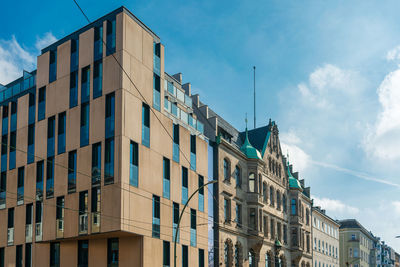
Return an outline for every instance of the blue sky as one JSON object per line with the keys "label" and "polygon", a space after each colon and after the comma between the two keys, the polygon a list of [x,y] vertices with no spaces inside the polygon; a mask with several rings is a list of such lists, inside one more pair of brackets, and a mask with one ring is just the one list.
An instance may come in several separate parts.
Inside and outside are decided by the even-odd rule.
{"label": "blue sky", "polygon": [[[357,218],[365,226],[400,251],[400,241],[393,238],[400,233],[400,181],[398,177],[400,153],[400,26],[398,19],[399,1],[323,1],[128,1],[99,1],[79,1],[90,19],[95,19],[124,4],[159,36],[166,48],[166,71],[172,74],[182,71],[184,82],[192,82],[193,93],[200,93],[202,100],[239,129],[243,130],[245,113],[252,117],[252,65],[257,66],[257,126],[265,125],[270,117],[278,122],[283,151],[289,151],[290,159],[310,187],[315,202],[323,206],[333,218]],[[33,69],[39,48],[78,29],[87,23],[72,1],[44,1],[39,5],[30,1],[5,2],[2,6],[0,37],[0,83],[7,83],[22,73],[22,68]]]}

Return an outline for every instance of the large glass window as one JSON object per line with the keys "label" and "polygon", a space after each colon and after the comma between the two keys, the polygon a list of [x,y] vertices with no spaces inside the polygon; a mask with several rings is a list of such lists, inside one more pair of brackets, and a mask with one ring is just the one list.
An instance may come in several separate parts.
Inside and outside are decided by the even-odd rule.
{"label": "large glass window", "polygon": [[132,141],[130,143],[130,185],[137,187],[138,187],[138,167],[139,155],[138,144]]}
{"label": "large glass window", "polygon": [[64,201],[64,196],[59,196],[61,197],[57,197],[56,202],[56,219],[59,220],[63,220],[64,218],[64,205],[65,199]]}
{"label": "large glass window", "polygon": [[102,59],[103,55],[103,26],[101,25],[94,28],[94,60]]}
{"label": "large glass window", "polygon": [[58,115],[58,154],[64,153],[65,152],[65,148],[66,130],[66,112],[63,112]]}
{"label": "large glass window", "polygon": [[236,220],[238,227],[241,227],[242,225],[242,205],[238,203],[236,205]]}
{"label": "large glass window", "polygon": [[297,205],[296,199],[292,198],[294,199],[291,199],[291,215],[296,215],[297,213],[297,209],[296,211]]}
{"label": "large glass window", "polygon": [[94,99],[101,96],[102,94],[102,83],[103,69],[102,60],[97,60],[99,61],[94,62],[93,82],[93,99]]}
{"label": "large glass window", "polygon": [[179,162],[180,157],[179,140],[179,124],[173,124],[173,159],[175,162]]}
{"label": "large glass window", "polygon": [[163,267],[170,267],[170,243],[167,241],[163,241]]}
{"label": "large glass window", "polygon": [[49,71],[49,83],[50,83],[56,80],[57,70],[57,50],[53,50],[55,51],[50,51],[50,62]]}
{"label": "large glass window", "polygon": [[88,191],[83,191],[79,193],[79,234],[87,234],[88,228]]}
{"label": "large glass window", "polygon": [[16,262],[15,266],[18,267],[22,267],[23,265],[23,249],[22,245],[17,245],[16,248]]}
{"label": "large glass window", "polygon": [[119,242],[118,238],[110,238],[109,240],[108,238],[107,251],[107,267],[118,267],[119,261]]}
{"label": "large glass window", "polygon": [[156,238],[160,238],[160,197],[155,195],[153,195],[153,210],[152,229],[152,236]]}
{"label": "large glass window", "polygon": [[225,158],[223,161],[223,170],[224,180],[229,181],[230,179],[230,165],[228,159]]}
{"label": "large glass window", "polygon": [[114,138],[110,138],[105,140],[105,158],[104,183],[106,184],[110,184],[114,182]]}
{"label": "large glass window", "polygon": [[249,176],[249,192],[255,192],[255,183],[256,185],[255,179],[255,175],[254,173],[250,173]]}
{"label": "large glass window", "polygon": [[[25,246],[25,267],[31,267],[32,265],[32,244],[30,243],[26,243]],[[1,265],[0,263],[0,267],[2,267]]]}
{"label": "large glass window", "polygon": [[90,66],[87,66],[83,68],[81,72],[81,104],[89,102],[90,98]]}
{"label": "large glass window", "polygon": [[163,160],[163,197],[169,199],[170,197],[170,160],[164,157]]}
{"label": "large glass window", "polygon": [[11,102],[11,114],[10,131],[12,132],[17,130],[17,103],[15,102]]}
{"label": "large glass window", "polygon": [[78,71],[72,71],[70,75],[70,103],[69,101],[70,108],[77,106],[78,102]]}
{"label": "large glass window", "polygon": [[182,245],[182,267],[186,267],[190,266],[188,264],[189,260],[188,251],[188,247],[186,245]]}
{"label": "large glass window", "polygon": [[196,171],[196,137],[195,135],[191,135],[190,142],[190,169]]}
{"label": "large glass window", "polygon": [[28,119],[28,123],[29,125],[35,123],[35,94],[31,93],[29,95],[29,102]]}
{"label": "large glass window", "polygon": [[100,185],[101,177],[101,142],[92,145],[92,185],[95,186]]}
{"label": "large glass window", "polygon": [[89,245],[88,240],[78,240],[78,267],[88,267],[88,259]]}
{"label": "large glass window", "polygon": [[68,154],[68,193],[75,192],[76,188],[76,163],[77,157],[76,150],[72,151],[71,150]]}
{"label": "large glass window", "polygon": [[115,94],[113,93],[111,93],[106,96],[105,121],[105,137],[108,138],[113,137],[115,132]]}
{"label": "large glass window", "polygon": [[197,241],[196,229],[197,229],[196,211],[195,209],[190,209],[191,218],[190,223],[190,242],[191,246],[195,247],[197,245]]}
{"label": "large glass window", "polygon": [[153,106],[156,110],[160,111],[161,103],[160,105],[161,100],[160,89],[161,85],[160,76],[155,73],[153,75]]}
{"label": "large glass window", "polygon": [[90,108],[89,103],[86,103],[81,105],[81,113],[80,132],[80,145],[81,147],[85,146],[89,144],[89,128],[90,112]]}
{"label": "large glass window", "polygon": [[[174,202],[173,203],[173,240],[175,240],[175,238],[176,232],[178,228],[177,227],[179,220],[179,215],[180,217],[179,210],[179,204]],[[179,244],[179,232],[178,230],[177,237],[177,241]]]}
{"label": "large glass window", "polygon": [[43,186],[44,168],[44,161],[38,161],[36,165],[36,198],[37,200],[41,200],[43,196]]}
{"label": "large glass window", "polygon": [[8,113],[9,107],[7,106],[3,106],[2,123],[2,135],[7,135],[8,133]]}
{"label": "large glass window", "polygon": [[2,136],[1,157],[1,170],[2,172],[7,171],[7,162],[8,144],[8,136],[7,134]]}
{"label": "large glass window", "polygon": [[112,54],[115,53],[116,49],[116,22],[115,18],[111,20],[107,20],[107,28],[106,45],[107,49],[106,54],[107,56]]}
{"label": "large glass window", "polygon": [[230,199],[226,198],[224,198],[224,218],[225,222],[230,223],[231,219],[231,203]]}
{"label": "large glass window", "polygon": [[205,262],[204,251],[203,249],[199,249],[199,267],[205,267]]}
{"label": "large glass window", "polygon": [[204,186],[203,188],[204,182],[204,177],[200,175],[198,177],[198,184],[199,188],[198,195],[199,204],[198,202],[199,210],[200,211],[204,212]]}
{"label": "large glass window", "polygon": [[35,124],[32,124],[28,126],[28,144],[27,159],[27,163],[29,164],[34,162],[34,158],[35,148],[34,144],[35,138]]}
{"label": "large glass window", "polygon": [[78,69],[79,61],[79,39],[71,39],[71,63],[70,68],[71,72],[75,71]]}
{"label": "large glass window", "polygon": [[17,188],[17,205],[22,205],[24,202],[24,167],[20,167],[19,169],[18,167],[18,171]]}
{"label": "large glass window", "polygon": [[10,137],[9,160],[9,168],[10,170],[15,168],[16,162],[16,131],[10,133]]}
{"label": "large glass window", "polygon": [[43,87],[39,89],[38,104],[38,121],[42,120],[45,118],[46,108],[46,87]]}
{"label": "large glass window", "polygon": [[143,103],[142,110],[142,144],[148,147],[150,147],[150,110],[149,106]]}
{"label": "large glass window", "polygon": [[50,198],[54,196],[54,157],[50,157],[47,159],[46,178],[46,198]]}
{"label": "large glass window", "polygon": [[182,204],[186,204],[186,203],[188,200],[188,169],[184,167],[182,167]]}
{"label": "large glass window", "polygon": [[6,206],[6,186],[7,182],[6,175],[7,174],[6,172],[2,172],[0,176],[0,209],[4,209]]}
{"label": "large glass window", "polygon": [[58,243],[50,243],[50,267],[59,267],[60,265],[60,243],[56,242]]}
{"label": "large glass window", "polygon": [[241,170],[239,166],[236,166],[235,169],[235,174],[234,172],[236,182],[236,186],[237,188],[241,188],[242,181],[241,180]]}
{"label": "large glass window", "polygon": [[47,157],[51,157],[54,156],[55,144],[55,116],[51,116],[53,117],[48,118],[47,138]]}

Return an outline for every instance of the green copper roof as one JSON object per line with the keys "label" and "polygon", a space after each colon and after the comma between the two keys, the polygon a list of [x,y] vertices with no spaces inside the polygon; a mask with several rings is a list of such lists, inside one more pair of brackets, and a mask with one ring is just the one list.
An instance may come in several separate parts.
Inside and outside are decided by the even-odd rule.
{"label": "green copper roof", "polygon": [[293,176],[290,171],[289,166],[289,162],[287,168],[287,169],[289,180],[289,187],[292,188],[298,189],[302,190],[302,187],[299,180],[294,177]]}
{"label": "green copper roof", "polygon": [[246,134],[245,141],[240,149],[246,156],[247,158],[258,159],[262,159],[260,152],[250,144],[248,137],[248,132],[246,127]]}

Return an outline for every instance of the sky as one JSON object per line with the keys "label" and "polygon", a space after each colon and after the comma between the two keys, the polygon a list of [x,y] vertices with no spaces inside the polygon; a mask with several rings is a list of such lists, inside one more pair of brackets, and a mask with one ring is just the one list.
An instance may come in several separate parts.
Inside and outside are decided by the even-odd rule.
{"label": "sky", "polygon": [[[169,74],[183,72],[183,81],[192,83],[192,92],[200,94],[200,99],[241,131],[245,129],[245,113],[253,122],[253,66],[256,66],[256,103],[257,127],[266,125],[270,117],[278,124],[282,149],[311,190],[314,203],[327,210],[327,214],[336,219],[356,218],[365,227],[400,252],[400,239],[394,239],[400,232],[400,124],[400,27],[399,18],[400,2],[392,0],[383,1],[315,1],[230,0],[212,1],[175,0],[159,1],[79,0],[80,5],[89,18],[93,20],[123,5],[129,9],[158,35],[165,46],[165,69]],[[22,75],[22,70],[33,70],[41,48],[86,25],[86,21],[72,1],[42,1],[40,6],[33,1],[3,2],[0,20],[0,37],[0,83],[5,84]]]}

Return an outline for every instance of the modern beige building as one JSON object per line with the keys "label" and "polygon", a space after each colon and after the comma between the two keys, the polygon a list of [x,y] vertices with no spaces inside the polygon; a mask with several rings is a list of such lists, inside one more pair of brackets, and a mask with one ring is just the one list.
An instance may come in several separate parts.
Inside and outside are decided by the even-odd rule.
{"label": "modern beige building", "polygon": [[375,237],[360,224],[357,220],[353,219],[344,220],[338,221],[340,225],[339,234],[340,262],[340,266],[361,267],[376,266],[376,262],[373,260],[375,252],[374,251],[374,247]]}
{"label": "modern beige building", "polygon": [[339,224],[334,220],[327,215],[325,211],[319,207],[313,207],[312,212],[312,224],[313,252],[313,263],[314,267],[339,267],[340,258],[339,251]]}
{"label": "modern beige building", "polygon": [[[160,38],[125,8],[121,7],[45,48],[37,59],[37,70],[31,73],[25,72],[23,77],[0,89],[2,145],[1,149],[0,204],[0,266],[146,266],[171,266],[173,259],[173,236],[180,213],[189,196],[207,181],[207,144],[202,125],[193,113],[189,84],[182,85],[178,75],[170,76],[164,72],[164,47],[160,42]],[[207,195],[201,190],[191,200],[182,218],[182,227],[178,234],[177,261],[179,266],[208,266],[208,237],[207,230],[208,214]]]}
{"label": "modern beige building", "polygon": [[312,262],[311,243],[311,212],[310,189],[304,187],[304,180],[299,181],[296,173],[292,176],[292,170],[282,153],[279,141],[279,133],[276,123],[271,121],[265,126],[248,131],[240,132],[205,104],[201,102],[197,94],[193,99],[193,106],[199,120],[203,122],[206,136],[210,139],[209,154],[209,167],[212,171],[212,179],[217,180],[217,184],[213,185],[213,230],[210,238],[212,258],[211,266],[294,266],[311,267]]}

